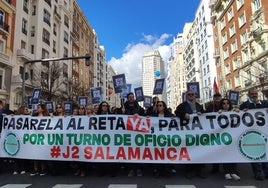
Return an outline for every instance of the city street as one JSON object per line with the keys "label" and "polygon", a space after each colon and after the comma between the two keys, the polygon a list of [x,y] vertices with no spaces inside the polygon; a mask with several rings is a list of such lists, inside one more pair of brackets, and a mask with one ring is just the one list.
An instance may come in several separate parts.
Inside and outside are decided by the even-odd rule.
{"label": "city street", "polygon": [[266,188],[267,186],[268,180],[261,181],[257,181],[252,177],[251,169],[249,164],[239,164],[238,169],[240,173],[241,179],[240,181],[229,180],[225,180],[222,172],[217,174],[211,174],[209,173],[211,165],[207,164],[205,169],[205,173],[208,177],[206,179],[202,179],[197,177],[190,179],[186,179],[182,173],[181,166],[177,166],[177,173],[169,177],[154,178],[153,174],[147,168],[144,172],[144,176],[140,177],[127,177],[127,173],[123,171],[115,177],[105,176],[99,177],[93,172],[89,172],[88,177],[77,177],[72,175],[72,172],[67,172],[63,175],[55,176],[48,175],[41,177],[40,176],[30,177],[29,174],[19,175],[12,175],[12,171],[10,165],[3,167],[8,171],[0,173],[0,188],[24,188],[28,187],[31,188],[35,187],[42,188],[102,188],[170,188],[238,188]]}

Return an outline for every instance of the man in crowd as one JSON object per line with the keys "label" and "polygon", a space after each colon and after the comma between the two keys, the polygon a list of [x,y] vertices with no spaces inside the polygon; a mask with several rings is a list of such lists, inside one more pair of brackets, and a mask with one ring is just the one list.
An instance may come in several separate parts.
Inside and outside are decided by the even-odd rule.
{"label": "man in crowd", "polygon": [[[181,124],[182,126],[188,123],[190,119],[190,115],[193,114],[197,114],[199,115],[205,112],[202,105],[195,101],[195,91],[191,90],[187,90],[186,95],[186,101],[178,105],[175,111],[176,116],[180,118]],[[197,176],[201,178],[206,178],[202,172],[202,168],[205,166],[202,164],[186,164],[185,169],[185,177],[189,179],[195,176]]]}
{"label": "man in crowd", "polygon": [[[248,90],[248,100],[244,102],[240,105],[240,110],[246,111],[250,109],[255,109],[266,108],[266,112],[268,113],[268,104],[266,101],[260,100],[258,98],[258,91],[254,88],[252,88]],[[268,163],[266,162],[262,162],[264,163],[251,163],[252,170],[255,178],[257,180],[264,180],[264,177],[268,179]],[[263,174],[264,176],[263,178]]]}

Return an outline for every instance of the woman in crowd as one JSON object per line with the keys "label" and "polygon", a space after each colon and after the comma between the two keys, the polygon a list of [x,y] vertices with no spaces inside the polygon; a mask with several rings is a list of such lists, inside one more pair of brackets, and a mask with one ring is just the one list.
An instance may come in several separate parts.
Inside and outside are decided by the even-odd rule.
{"label": "woman in crowd", "polygon": [[[240,180],[240,178],[238,174],[237,168],[237,164],[235,163],[224,163],[223,166],[224,171],[225,175],[225,179],[229,180],[233,179],[234,180]],[[230,111],[232,111],[234,110],[230,100],[225,98],[222,98],[219,105],[219,113]],[[236,109],[235,111],[237,111]]]}
{"label": "woman in crowd", "polygon": [[[76,162],[75,169],[76,167],[76,172],[73,174],[76,176],[86,177],[87,168],[87,166],[88,168],[87,163],[83,162]],[[77,116],[78,115],[79,116],[85,116],[86,114],[86,109],[84,105],[79,105],[78,112]]]}
{"label": "woman in crowd", "polygon": [[64,116],[65,115],[64,112],[63,106],[61,104],[57,104],[56,107],[56,109],[54,113],[53,111],[53,116]]}
{"label": "woman in crowd", "polygon": [[[154,166],[153,164],[153,169],[154,177],[157,178],[161,176],[169,176],[173,173],[176,173],[176,170],[172,167],[168,165],[164,164],[155,164]],[[163,101],[157,101],[156,104],[156,111],[153,111],[151,115],[153,117],[171,117],[173,116],[171,112],[169,111],[165,102]]]}
{"label": "woman in crowd", "polygon": [[[107,173],[108,174],[112,177],[116,176],[116,172],[118,168],[118,165],[115,163],[98,163],[94,166],[96,166],[97,174],[99,176],[103,176]],[[107,115],[111,114],[110,108],[109,104],[105,101],[104,101],[100,103],[97,111],[97,115]]]}
{"label": "woman in crowd", "polygon": [[[41,176],[43,176],[47,174],[47,161],[41,160],[37,160],[33,161],[33,170],[30,174],[30,176],[35,176],[39,174]],[[46,116],[50,116],[49,112],[47,108],[46,104],[38,104],[37,108],[37,112],[34,114],[32,115],[35,116],[41,117]]]}

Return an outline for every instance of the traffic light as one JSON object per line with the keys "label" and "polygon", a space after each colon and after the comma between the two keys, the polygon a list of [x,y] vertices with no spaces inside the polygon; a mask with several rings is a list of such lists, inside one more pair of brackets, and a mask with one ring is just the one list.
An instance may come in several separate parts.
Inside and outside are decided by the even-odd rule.
{"label": "traffic light", "polygon": [[91,55],[87,54],[85,56],[85,64],[86,66],[90,66],[90,56]]}

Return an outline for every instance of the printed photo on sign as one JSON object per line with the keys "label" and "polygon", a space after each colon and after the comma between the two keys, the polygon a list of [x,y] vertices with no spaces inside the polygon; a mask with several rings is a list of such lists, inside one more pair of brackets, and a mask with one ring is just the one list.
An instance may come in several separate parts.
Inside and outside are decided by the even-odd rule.
{"label": "printed photo on sign", "polygon": [[162,94],[164,85],[164,79],[157,79],[156,81],[155,79],[155,84],[153,92],[154,95],[161,94]]}
{"label": "printed photo on sign", "polygon": [[140,102],[144,100],[143,90],[142,87],[139,87],[134,89],[136,100],[136,101]]}
{"label": "printed photo on sign", "polygon": [[34,90],[32,96],[31,104],[38,104],[39,102],[39,98],[41,94],[41,88],[37,88],[35,89]]}
{"label": "printed photo on sign", "polygon": [[27,107],[30,109],[32,109],[32,105],[31,100],[32,100],[32,96],[27,96]]}
{"label": "printed photo on sign", "polygon": [[64,111],[66,115],[71,115],[72,113],[72,103],[70,101],[66,101],[65,103],[64,101]]}
{"label": "printed photo on sign", "polygon": [[46,101],[45,103],[49,111],[49,113],[53,113],[54,111],[53,102],[51,101]]}
{"label": "printed photo on sign", "polygon": [[83,105],[86,106],[87,104],[87,97],[85,96],[80,96],[79,99],[79,105]]}
{"label": "printed photo on sign", "polygon": [[126,83],[125,74],[119,74],[121,75],[116,75],[111,78],[113,78],[113,82],[115,90],[115,93],[121,93],[124,87],[125,89],[126,87]]}
{"label": "printed photo on sign", "polygon": [[229,91],[229,99],[233,105],[238,105],[239,97],[239,92],[237,91],[231,91],[233,90]]}
{"label": "printed photo on sign", "polygon": [[126,87],[122,88],[122,92],[120,94],[120,98],[123,99],[127,98],[127,94],[131,92],[131,89],[132,85],[130,84],[126,84]]}
{"label": "printed photo on sign", "polygon": [[149,108],[151,106],[152,102],[152,97],[150,96],[144,96],[144,106],[145,108]]}
{"label": "printed photo on sign", "polygon": [[187,83],[187,90],[191,90],[195,92],[195,96],[196,98],[200,98],[200,91],[199,82],[191,82]]}
{"label": "printed photo on sign", "polygon": [[92,98],[92,104],[98,104],[102,102],[102,96],[101,87],[94,87],[96,88],[91,88],[90,90]]}

